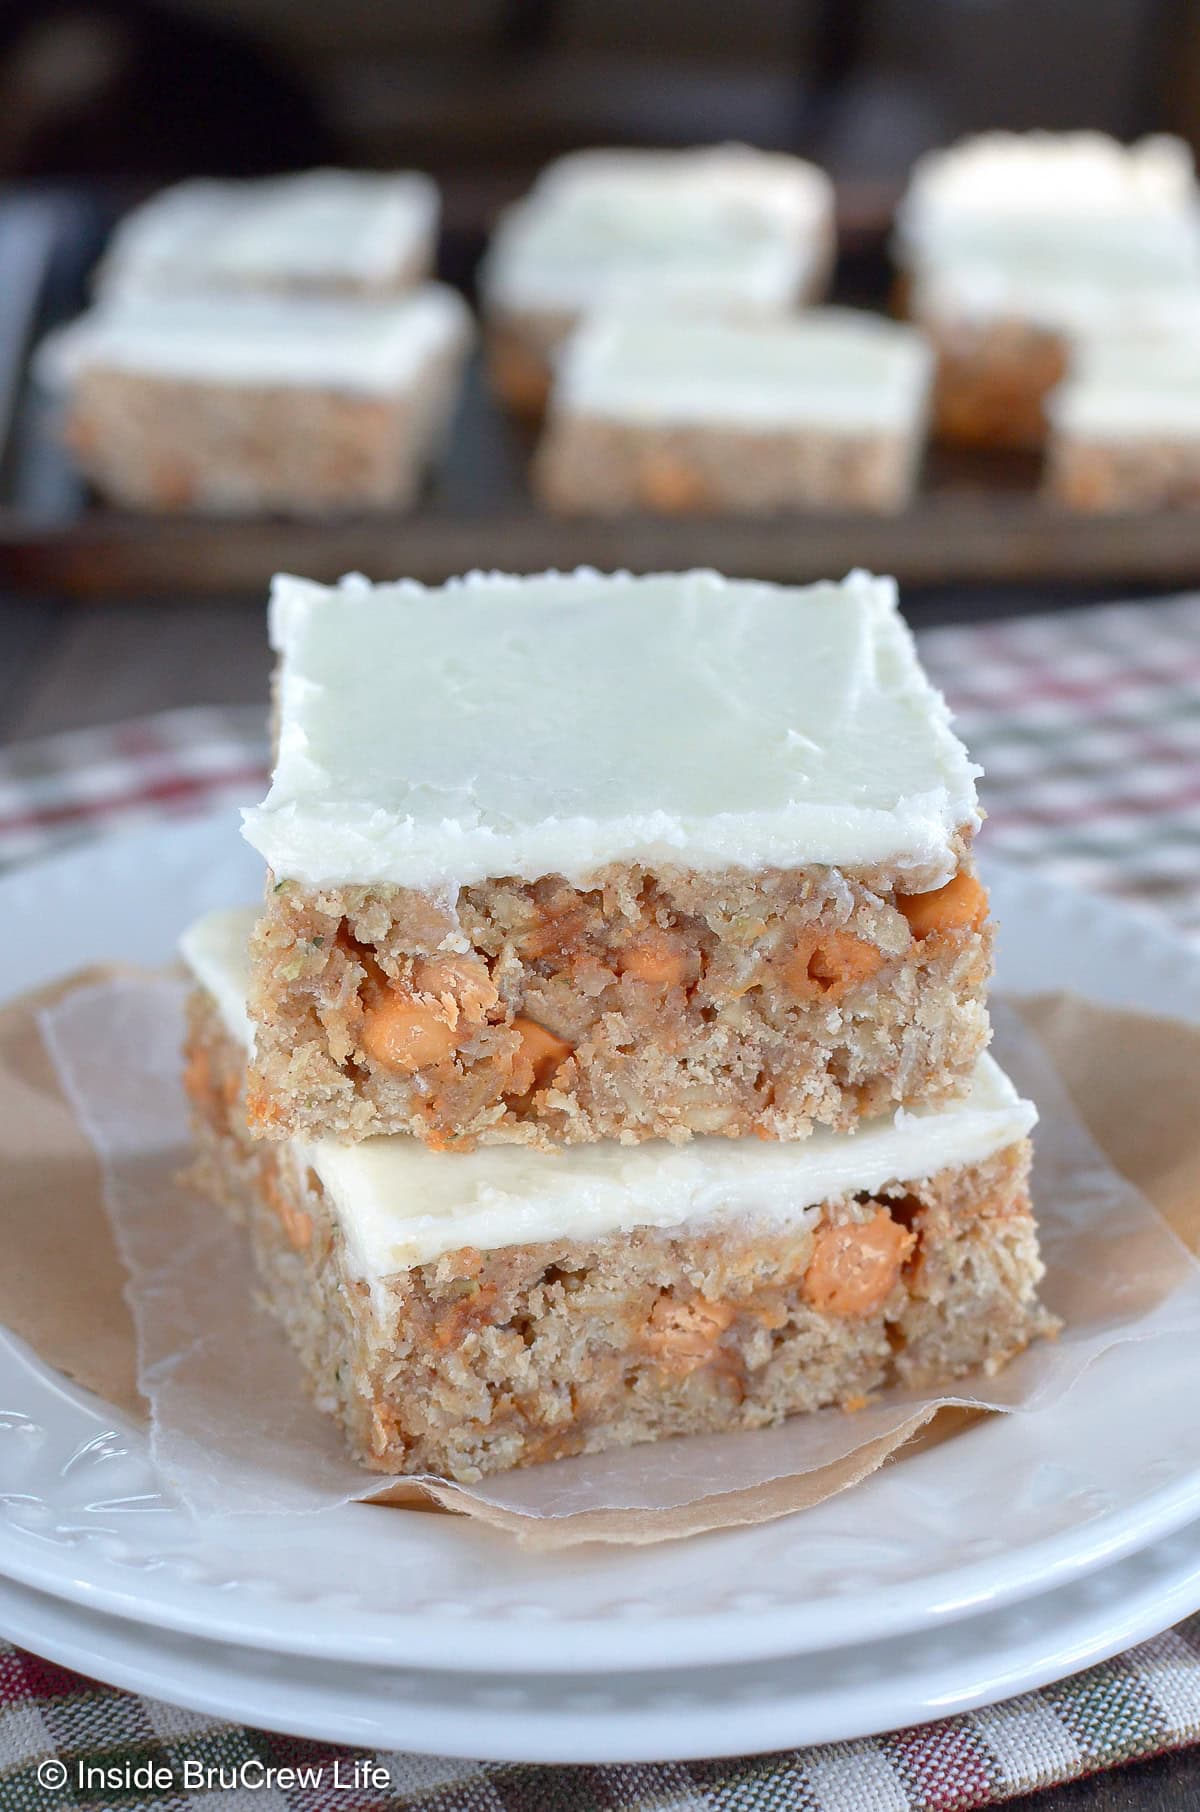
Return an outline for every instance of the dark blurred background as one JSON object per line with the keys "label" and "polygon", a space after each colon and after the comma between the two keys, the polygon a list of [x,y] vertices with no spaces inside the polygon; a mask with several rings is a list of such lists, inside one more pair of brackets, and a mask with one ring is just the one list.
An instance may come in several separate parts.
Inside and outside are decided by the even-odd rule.
{"label": "dark blurred background", "polygon": [[420,164],[446,183],[450,226],[467,224],[524,185],[533,169],[564,148],[592,142],[683,144],[732,136],[812,155],[855,184],[893,188],[920,149],[987,125],[1103,128],[1123,138],[1164,127],[1195,140],[1200,129],[1200,9],[1193,0],[421,0],[4,0],[0,7],[0,177],[102,177],[138,186],[191,172],[250,173],[328,160],[363,166]]}

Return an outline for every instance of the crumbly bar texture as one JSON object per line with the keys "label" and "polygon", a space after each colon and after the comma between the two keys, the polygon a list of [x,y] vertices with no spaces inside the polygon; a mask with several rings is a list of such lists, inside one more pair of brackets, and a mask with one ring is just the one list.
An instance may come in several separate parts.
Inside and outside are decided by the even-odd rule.
{"label": "crumbly bar texture", "polygon": [[512,1467],[682,1434],[756,1428],[829,1405],[853,1409],[888,1385],[932,1389],[980,1367],[990,1374],[1054,1324],[1035,1298],[1042,1271],[1028,1193],[1029,1145],[1022,1139],[980,1163],[830,1201],[789,1226],[691,1227],[480,1250],[465,1247],[387,1279],[382,1309],[349,1268],[338,1224],[318,1178],[292,1147],[257,1144],[246,1133],[242,1050],[226,1033],[207,994],[197,990],[191,1004],[187,1075],[198,1147],[196,1182],[250,1228],[263,1298],[288,1332],[317,1405],[338,1417],[354,1455],[366,1466],[387,1473],[434,1473],[464,1481]]}
{"label": "crumbly bar texture", "polygon": [[1061,336],[1026,323],[1011,321],[986,323],[921,322],[930,335],[936,354],[932,415],[934,432],[939,440],[954,445],[1000,450],[1041,451],[1047,438],[1046,401],[1067,370],[1068,346]]}
{"label": "crumbly bar texture", "polygon": [[618,422],[564,412],[553,414],[534,462],[533,477],[538,498],[550,509],[564,513],[615,515],[640,510],[658,513],[771,513],[808,508],[891,513],[903,508],[912,495],[921,446],[915,423],[911,432],[837,432],[802,426],[785,430],[732,429],[723,425],[658,425]]}
{"label": "crumbly bar texture", "polygon": [[1071,509],[1095,513],[1147,512],[1160,508],[1200,508],[1200,436],[1175,438],[1162,435],[1106,440],[1054,432],[1051,437],[1047,455],[1046,488],[1051,499]]}
{"label": "crumbly bar texture", "polygon": [[77,464],[106,498],[125,507],[162,512],[281,512],[303,516],[350,510],[404,509],[415,505],[428,468],[438,454],[457,396],[461,354],[456,350],[432,359],[416,383],[389,397],[310,387],[263,386],[180,380],[115,368],[89,367],[75,379],[65,435]]}
{"label": "crumbly bar texture", "polygon": [[460,889],[451,904],[399,887],[316,888],[272,879],[252,943],[250,1014],[257,1031],[249,1100],[252,1130],[267,1139],[317,1133],[345,1140],[405,1131],[438,1148],[514,1140],[541,1145],[713,1134],[795,1139],[819,1123],[841,1130],[896,1105],[944,1101],[961,1094],[988,1036],[986,1001],[991,942],[986,896],[960,837],[960,868],[949,884],[926,893],[903,893],[895,873],[824,868],[706,873],[614,864],[586,891],[559,879],[490,881]]}

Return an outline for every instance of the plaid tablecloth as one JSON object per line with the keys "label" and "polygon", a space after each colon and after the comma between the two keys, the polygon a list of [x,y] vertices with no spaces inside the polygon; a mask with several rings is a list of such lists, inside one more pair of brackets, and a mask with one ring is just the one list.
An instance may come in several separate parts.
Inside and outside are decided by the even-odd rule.
{"label": "plaid tablecloth", "polygon": [[[1124,1761],[1200,1741],[1200,1622],[1200,1615],[1114,1661],[999,1707],[876,1739],[747,1760],[620,1768],[555,1769],[395,1755],[375,1757],[391,1785],[338,1790],[333,1779],[335,1753],[348,1779],[356,1753],[252,1731],[114,1691],[0,1643],[0,1809],[15,1812],[123,1802],[75,1792],[77,1762],[151,1758],[170,1766],[181,1783],[186,1759],[225,1769],[244,1786],[209,1795],[184,1790],[135,1796],[144,1807],[360,1812],[383,1807],[437,1808],[437,1812],[612,1808],[686,1812],[963,1812]],[[957,711],[962,732],[987,769],[988,845],[1064,878],[1139,900],[1168,915],[1186,934],[1200,934],[1200,596],[928,632],[921,640],[926,661]],[[265,741],[259,712],[206,708],[13,747],[0,757],[0,865],[25,860],[71,840],[252,797],[265,772]],[[288,1787],[257,1787],[264,1767],[307,1769]],[[69,1782],[62,1790],[39,1784],[38,1767],[63,1762]]]}

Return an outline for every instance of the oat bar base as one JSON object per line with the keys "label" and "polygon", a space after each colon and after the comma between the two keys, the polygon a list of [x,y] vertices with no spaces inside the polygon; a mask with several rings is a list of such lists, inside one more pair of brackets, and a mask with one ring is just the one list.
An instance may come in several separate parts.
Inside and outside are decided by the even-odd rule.
{"label": "oat bar base", "polygon": [[663,514],[725,513],[769,514],[800,509],[863,511],[886,514],[902,509],[912,496],[920,453],[920,422],[907,432],[837,433],[799,425],[788,430],[757,431],[725,426],[661,426],[563,414],[553,415],[535,458],[532,475],[536,495],[548,509],[567,514],[617,515],[640,510]]}
{"label": "oat bar base", "polygon": [[959,872],[934,893],[901,894],[896,873],[825,868],[709,873],[614,864],[583,890],[561,879],[492,881],[460,889],[451,903],[402,888],[317,888],[272,879],[253,939],[249,1009],[257,1034],[250,1089],[250,1123],[257,1136],[321,1135],[347,1139],[405,1131],[439,1148],[511,1141],[551,1147],[600,1139],[688,1138],[695,1134],[798,1139],[817,1123],[848,1131],[860,1119],[902,1105],[945,1102],[961,1093],[989,1036],[986,1001],[992,947],[986,902],[962,840]]}
{"label": "oat bar base", "polygon": [[457,349],[430,361],[417,383],[390,397],[311,388],[187,382],[121,370],[94,368],[79,375],[64,432],[74,459],[102,495],[123,507],[160,512],[239,513],[273,511],[307,516],[346,510],[407,509],[416,503],[426,470],[439,451],[456,400],[461,356]]}
{"label": "oat bar base", "polygon": [[1046,489],[1052,500],[1073,510],[1097,513],[1146,512],[1161,508],[1200,508],[1200,437],[1175,439],[1157,435],[1125,440],[1103,440],[1054,434],[1048,449]]}
{"label": "oat bar base", "polygon": [[490,389],[504,405],[518,415],[537,419],[545,410],[553,384],[554,355],[576,324],[574,315],[558,312],[536,312],[512,313],[494,308],[488,316],[484,337],[487,374]]}
{"label": "oat bar base", "polygon": [[933,391],[933,427],[936,437],[946,444],[996,450],[1041,451],[1047,436],[1046,401],[1066,373],[1069,346],[1061,336],[1026,323],[1008,321],[979,325],[967,322],[922,321],[937,353]]}

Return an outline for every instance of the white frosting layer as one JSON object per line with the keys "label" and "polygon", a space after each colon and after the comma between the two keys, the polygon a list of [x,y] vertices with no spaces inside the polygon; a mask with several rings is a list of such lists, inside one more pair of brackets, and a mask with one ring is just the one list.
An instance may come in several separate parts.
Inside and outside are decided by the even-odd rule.
{"label": "white frosting layer", "polygon": [[912,278],[911,312],[923,322],[1021,322],[1073,338],[1090,334],[1136,332],[1150,336],[1179,334],[1195,322],[1200,306],[1200,242],[1181,237],[1180,244],[1190,247],[1185,267],[1168,275],[1154,272],[1134,260],[1084,253],[1065,239],[1054,249],[984,258],[959,258],[923,266]]}
{"label": "white frosting layer", "polygon": [[1141,336],[1083,339],[1073,350],[1068,378],[1056,388],[1048,403],[1048,415],[1058,432],[1073,437],[1125,438],[1176,435],[1192,438],[1200,434],[1200,298],[1188,332],[1151,340]]}
{"label": "white frosting layer", "polygon": [[1165,272],[1191,253],[1179,241],[1196,238],[1197,192],[1191,151],[1182,140],[1158,135],[1128,146],[1095,132],[1057,133],[988,132],[918,159],[896,217],[899,246],[907,261],[1056,249],[1065,241],[1080,252],[1137,255]]}
{"label": "white frosting layer", "polygon": [[68,389],[86,369],[103,369],[189,381],[244,385],[281,385],[386,395],[407,388],[441,352],[471,343],[471,316],[461,297],[450,288],[429,283],[387,303],[207,294],[184,297],[117,296],[102,301],[78,320],[48,336],[39,349],[35,368],[39,379],[53,389]]}
{"label": "white frosting layer", "polygon": [[988,133],[919,159],[897,215],[897,251],[913,275],[912,311],[919,320],[1026,323],[1069,336],[1100,331],[1172,332],[1191,317],[1200,301],[1200,205],[1190,149],[1180,140],[1155,136],[1128,147],[1098,133]]}
{"label": "white frosting layer", "polygon": [[644,208],[651,219],[660,219],[668,202],[676,200],[687,206],[709,204],[707,219],[720,218],[718,210],[727,210],[732,217],[768,215],[800,234],[826,223],[832,203],[832,184],[823,169],[787,153],[765,151],[736,142],[677,150],[602,147],[580,150],[561,156],[541,170],[530,193],[537,199],[614,211],[619,208]]}
{"label": "white frosting layer", "polygon": [[251,181],[192,180],[164,190],[130,213],[118,226],[101,268],[100,281],[104,293],[180,291],[215,288],[357,286],[385,291],[406,269],[430,267],[439,213],[438,190],[430,178],[415,172],[380,174],[323,169],[292,176]]}
{"label": "white frosting layer", "polygon": [[[325,1139],[300,1150],[300,1159],[314,1168],[336,1211],[353,1267],[370,1284],[466,1245],[483,1251],[551,1239],[587,1239],[640,1227],[671,1227],[745,1219],[755,1223],[796,1223],[830,1198],[930,1176],[941,1168],[980,1162],[1028,1133],[1037,1118],[1032,1104],[1021,1099],[993,1059],[979,1061],[968,1097],[948,1109],[898,1113],[865,1123],[851,1136],[818,1129],[804,1142],[699,1139],[681,1147],[655,1141],[625,1148],[612,1141],[568,1148],[554,1155],[518,1146],[487,1147],[448,1157],[403,1134],[344,1146]],[[183,956],[198,981],[213,995],[230,1032],[248,1047],[251,1033],[245,1009],[252,910],[217,913],[193,926],[182,941]]]}
{"label": "white frosting layer", "polygon": [[792,317],[746,324],[696,319],[590,316],[566,346],[557,374],[553,403],[555,411],[630,422],[662,424],[725,423],[750,426],[819,427],[848,431],[915,430],[921,417],[930,378],[931,354],[925,337],[913,329],[862,312],[812,308]]}
{"label": "white frosting layer", "polygon": [[679,152],[591,151],[563,158],[544,172],[525,201],[506,211],[497,227],[481,275],[482,291],[491,306],[509,310],[576,314],[590,308],[698,303],[710,308],[787,309],[806,291],[823,257],[832,228],[832,186],[823,172],[799,159],[734,145]]}
{"label": "white frosting layer", "polygon": [[947,709],[922,672],[891,581],[855,572],[844,583],[795,588],[724,579],[710,572],[635,577],[582,571],[525,578],[478,573],[435,590],[410,582],[373,587],[357,576],[332,589],[287,576],[274,581],[270,632],[281,661],[279,755],[266,803],[245,813],[245,834],[277,874],[309,883],[389,883],[438,891],[496,876],[561,874],[580,883],[614,860],[719,868],[890,863],[950,876],[955,830],[978,822],[973,768],[950,727]]}

